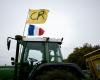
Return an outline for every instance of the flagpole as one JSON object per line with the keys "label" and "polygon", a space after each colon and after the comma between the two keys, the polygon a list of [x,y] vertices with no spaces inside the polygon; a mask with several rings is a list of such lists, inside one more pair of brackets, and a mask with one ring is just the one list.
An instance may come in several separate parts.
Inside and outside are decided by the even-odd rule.
{"label": "flagpole", "polygon": [[[26,22],[25,23],[25,24],[23,32],[23,37],[24,35],[26,26],[27,22]],[[27,14],[26,20],[27,21],[28,17],[29,14]],[[29,13],[29,9],[30,10],[29,8],[28,13]]]}

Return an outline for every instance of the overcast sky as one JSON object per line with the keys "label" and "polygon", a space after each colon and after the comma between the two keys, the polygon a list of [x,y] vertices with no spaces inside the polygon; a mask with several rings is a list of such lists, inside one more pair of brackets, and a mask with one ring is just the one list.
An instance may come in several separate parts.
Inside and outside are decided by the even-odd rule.
{"label": "overcast sky", "polygon": [[12,36],[13,37],[17,34],[23,34],[23,31],[25,24],[26,19],[28,12],[29,9],[48,9],[49,11],[48,18],[45,24],[39,25],[37,25],[41,27],[45,30],[45,34],[42,36],[57,37],[63,37],[64,39],[62,47],[62,50],[64,58],[66,58],[73,50],[76,47],[82,46],[85,43],[89,43],[93,45],[95,45],[100,44],[99,40],[100,40],[100,19],[100,0],[0,0],[0,38],[0,64],[8,64],[10,61],[10,57],[15,55],[14,54],[15,50],[13,47],[16,45],[12,45],[12,47],[11,51],[8,52],[6,46],[6,40],[8,36]]}

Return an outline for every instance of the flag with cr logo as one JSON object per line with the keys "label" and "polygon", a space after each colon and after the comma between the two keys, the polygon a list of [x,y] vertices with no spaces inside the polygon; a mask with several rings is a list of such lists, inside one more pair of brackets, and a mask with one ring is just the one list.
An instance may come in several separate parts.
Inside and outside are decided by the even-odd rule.
{"label": "flag with cr logo", "polygon": [[41,24],[45,23],[45,22],[47,19],[49,10],[45,9],[40,9],[32,10],[34,9],[29,9],[28,17],[26,21],[26,23],[33,24]]}

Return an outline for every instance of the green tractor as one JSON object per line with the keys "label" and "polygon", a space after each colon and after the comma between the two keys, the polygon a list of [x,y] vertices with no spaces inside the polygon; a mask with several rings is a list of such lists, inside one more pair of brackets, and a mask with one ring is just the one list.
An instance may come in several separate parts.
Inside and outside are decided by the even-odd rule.
{"label": "green tractor", "polygon": [[11,58],[12,64],[14,67],[14,75],[13,80],[84,80],[82,79],[84,76],[81,70],[76,64],[70,63],[63,63],[63,60],[61,52],[61,48],[62,40],[64,39],[58,39],[46,37],[40,38],[42,37],[25,37],[18,35],[16,36],[14,37],[16,38],[8,37],[7,40],[7,46],[9,51],[10,47],[11,39],[13,39],[17,41],[16,48],[16,53],[15,58],[13,57]]}

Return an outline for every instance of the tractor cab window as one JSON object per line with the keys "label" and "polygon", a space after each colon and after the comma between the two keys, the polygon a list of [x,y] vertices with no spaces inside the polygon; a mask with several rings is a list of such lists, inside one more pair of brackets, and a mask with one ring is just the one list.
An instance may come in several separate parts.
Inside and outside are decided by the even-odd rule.
{"label": "tractor cab window", "polygon": [[49,50],[50,60],[51,62],[55,60],[54,55],[54,51],[53,50]]}
{"label": "tractor cab window", "polygon": [[19,47],[19,52],[18,59],[18,63],[20,63],[21,58],[21,54],[23,50],[23,45],[20,44]]}
{"label": "tractor cab window", "polygon": [[44,44],[40,42],[41,43],[37,42],[26,42],[26,44],[25,48],[23,52],[24,55],[23,60],[26,61],[31,61],[35,62],[40,61],[42,60],[42,56],[44,52],[44,45],[43,47]]}
{"label": "tractor cab window", "polygon": [[37,62],[37,60],[40,61],[42,60],[42,52],[38,50],[31,50],[30,48],[29,52],[27,60],[28,59],[33,59],[34,58]]}
{"label": "tractor cab window", "polygon": [[62,62],[62,57],[60,49],[60,45],[57,43],[49,43],[48,46],[49,51],[47,52],[49,52],[50,62]]}

